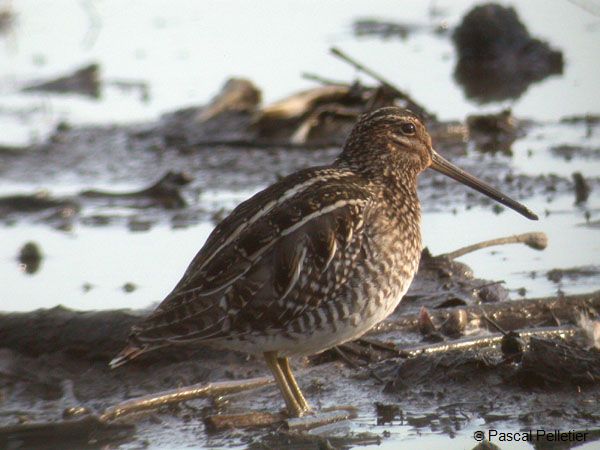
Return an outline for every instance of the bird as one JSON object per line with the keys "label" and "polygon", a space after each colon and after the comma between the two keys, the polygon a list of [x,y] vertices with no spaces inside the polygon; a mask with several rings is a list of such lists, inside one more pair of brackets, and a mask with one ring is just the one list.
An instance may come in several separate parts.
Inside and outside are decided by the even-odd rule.
{"label": "bird", "polygon": [[475,189],[532,220],[538,217],[525,206],[452,164],[435,151],[424,122],[413,112],[391,105],[361,115],[348,136],[340,154],[331,164],[303,169],[280,180],[238,205],[212,232],[174,288],[149,316],[133,327],[126,346],[109,364],[113,368],[156,348],[186,343],[205,344],[214,348],[238,351],[263,356],[284,399],[288,415],[296,418],[310,412],[310,407],[293,374],[288,358],[315,354],[361,336],[392,313],[406,293],[418,267],[422,249],[420,204],[417,193],[418,175],[431,168]]}

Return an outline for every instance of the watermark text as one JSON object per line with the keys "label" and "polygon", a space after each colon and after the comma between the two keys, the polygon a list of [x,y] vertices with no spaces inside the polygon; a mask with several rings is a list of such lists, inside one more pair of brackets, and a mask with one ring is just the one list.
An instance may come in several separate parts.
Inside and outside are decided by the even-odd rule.
{"label": "watermark text", "polygon": [[556,429],[552,430],[535,429],[516,431],[504,431],[493,429],[482,431],[476,431],[473,435],[474,439],[479,442],[486,440],[492,442],[574,442],[586,442],[589,432],[587,431],[570,430],[566,431]]}

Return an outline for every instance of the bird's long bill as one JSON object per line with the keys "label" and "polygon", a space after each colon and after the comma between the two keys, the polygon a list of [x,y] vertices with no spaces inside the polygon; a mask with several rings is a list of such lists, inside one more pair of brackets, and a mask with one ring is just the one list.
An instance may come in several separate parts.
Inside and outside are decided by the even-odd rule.
{"label": "bird's long bill", "polygon": [[531,220],[538,220],[538,216],[525,206],[509,197],[481,180],[454,165],[445,159],[436,152],[432,150],[432,161],[431,168],[460,182],[482,193],[504,205],[512,209]]}

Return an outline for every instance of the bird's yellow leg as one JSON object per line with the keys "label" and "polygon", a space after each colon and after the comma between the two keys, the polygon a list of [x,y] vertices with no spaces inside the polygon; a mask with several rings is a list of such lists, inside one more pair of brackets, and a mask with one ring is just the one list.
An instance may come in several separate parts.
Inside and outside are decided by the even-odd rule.
{"label": "bird's yellow leg", "polygon": [[304,411],[302,407],[298,402],[292,390],[288,384],[288,380],[281,367],[275,352],[265,352],[264,355],[265,360],[269,368],[272,372],[275,378],[277,384],[285,401],[288,413],[291,417],[300,417]]}
{"label": "bird's yellow leg", "polygon": [[281,358],[277,358],[280,367],[286,379],[288,385],[293,394],[296,401],[302,409],[303,412],[307,412],[311,409],[304,396],[294,376],[289,363],[289,359],[286,357]]}

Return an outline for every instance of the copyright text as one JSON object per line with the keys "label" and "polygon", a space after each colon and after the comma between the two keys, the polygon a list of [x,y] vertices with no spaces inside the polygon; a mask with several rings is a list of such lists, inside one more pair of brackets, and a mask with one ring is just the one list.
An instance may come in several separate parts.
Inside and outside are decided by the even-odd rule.
{"label": "copyright text", "polygon": [[492,429],[484,431],[476,431],[473,436],[475,440],[480,442],[484,440],[500,442],[537,442],[541,441],[546,442],[586,442],[589,432],[572,430],[567,431],[555,430],[532,429],[528,430],[514,431],[503,431]]}

